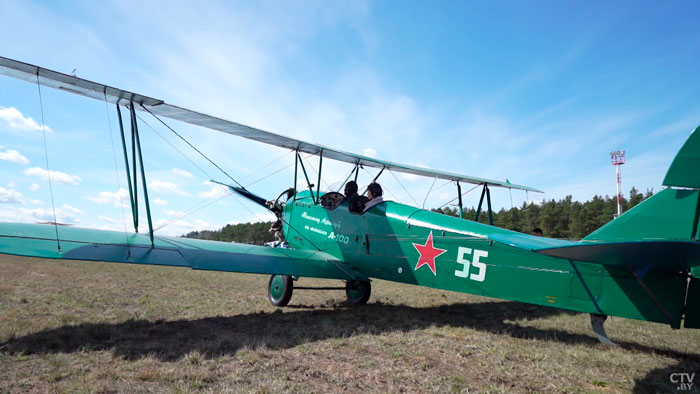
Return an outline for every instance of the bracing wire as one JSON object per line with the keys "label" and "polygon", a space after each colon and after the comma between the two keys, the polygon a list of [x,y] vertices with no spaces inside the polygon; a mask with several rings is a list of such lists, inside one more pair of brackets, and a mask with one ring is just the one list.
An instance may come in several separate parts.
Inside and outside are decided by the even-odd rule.
{"label": "bracing wire", "polygon": [[426,196],[424,199],[422,207],[423,209],[425,208],[425,204],[432,190],[432,189],[438,178],[436,177],[435,177],[431,185],[431,186],[426,194]]}
{"label": "bracing wire", "polygon": [[451,184],[453,181],[452,180],[448,180],[447,182],[438,187],[433,190],[436,191],[441,189],[449,184]]}
{"label": "bracing wire", "polygon": [[[230,194],[226,194],[218,199],[218,193],[215,195],[205,200],[199,202],[186,211],[184,214],[173,217],[158,227],[154,229],[154,232],[170,225],[185,217],[193,214],[228,196]],[[213,178],[203,169],[195,163],[173,144],[147,122],[139,117],[140,120],[162,139],[166,142],[174,149],[188,160],[206,176],[211,179]],[[292,163],[265,176],[245,186],[248,187],[269,177],[289,167],[295,163]],[[267,167],[290,153],[287,152],[265,166],[263,167]],[[244,177],[247,178],[260,171],[259,169]],[[216,200],[209,202],[213,197]]]}
{"label": "bracing wire", "polygon": [[[290,150],[286,151],[281,155],[272,160],[263,166],[258,168],[252,172],[242,178],[242,181],[251,177],[255,174],[260,172],[275,163],[279,161],[293,152],[293,150]],[[253,183],[256,183],[264,178],[257,180]]]}
{"label": "bracing wire", "polygon": [[[219,201],[229,195],[235,198],[235,195],[231,193],[225,195],[210,202],[209,201],[210,199],[218,197],[219,193],[218,192],[213,196],[207,199],[199,202],[193,206],[187,211],[184,214],[171,218],[166,222],[160,226],[155,229],[154,232],[168,226],[185,217],[195,213],[211,205],[215,202]],[[285,169],[289,167],[295,163],[286,166],[246,186],[249,186],[260,181]],[[248,211],[252,213],[252,212],[248,207],[244,206]],[[306,158],[310,157],[313,154],[309,154]],[[236,200],[239,204],[243,204],[240,201]],[[257,215],[253,213],[253,215]]]}
{"label": "bracing wire", "polygon": [[508,188],[509,192],[511,205],[511,210],[514,206],[513,205],[512,193],[512,189],[510,188]]}
{"label": "bracing wire", "polygon": [[210,175],[179,149],[171,142],[167,139],[161,134],[153,127],[147,122],[139,116],[137,114],[137,118],[143,123],[157,135],[167,143],[174,149],[179,153],[200,171],[207,177],[210,179],[212,179],[211,175]]}
{"label": "bracing wire", "polygon": [[[186,159],[209,179],[213,179],[213,177],[198,165],[183,152],[175,146],[172,142],[167,139],[146,121],[137,115],[137,118],[143,123],[164,141],[170,145],[175,150]],[[255,170],[241,179],[246,179],[268,167],[294,151],[288,151],[274,159],[265,165]],[[292,163],[282,168],[255,181],[244,186],[244,188],[247,188],[254,184],[259,182],[289,167],[294,164]]]}
{"label": "bracing wire", "polygon": [[111,118],[109,112],[108,103],[106,93],[106,87],[104,92],[103,90],[104,100],[110,135],[110,140],[113,152],[114,165],[115,169],[115,174],[117,178],[118,188],[118,192],[123,219],[125,239],[128,253],[130,253],[126,218],[124,211],[124,204],[122,198],[120,177],[117,162],[115,145],[113,139],[113,131],[111,125]]}
{"label": "bracing wire", "polygon": [[[181,215],[175,217],[170,219],[166,222],[153,230],[155,232],[176,222],[185,217],[195,213],[219,201],[228,196],[228,194],[219,197],[219,192],[217,194],[209,198],[198,203],[189,210]],[[215,199],[211,201],[207,201],[211,199]]]}
{"label": "bracing wire", "polygon": [[[318,171],[315,168],[311,163],[311,162],[307,160],[307,165],[313,170],[316,175],[318,175]],[[321,178],[321,183],[322,181],[325,185],[327,190],[328,190],[331,188],[323,178]],[[311,155],[310,155],[303,159],[308,159]]]}
{"label": "bracing wire", "polygon": [[245,187],[236,180],[224,170],[187,140],[183,137],[156,115],[152,113],[149,109],[142,105],[141,107],[177,136],[193,149],[218,169],[241,188],[245,189]]}
{"label": "bracing wire", "polygon": [[56,238],[57,246],[58,250],[61,250],[60,242],[59,238],[57,218],[56,213],[53,193],[52,189],[51,174],[49,163],[48,151],[47,146],[46,131],[43,107],[43,101],[40,84],[39,76],[39,72],[37,69],[37,83],[40,105],[42,124],[43,141],[44,143],[45,157],[47,176],[48,181],[53,213]]}
{"label": "bracing wire", "polygon": [[260,178],[253,182],[248,184],[245,186],[246,188],[251,186],[257,183],[274,175],[294,165],[293,161],[292,163],[288,164],[281,168],[271,173]]}
{"label": "bracing wire", "polygon": [[[464,196],[478,187],[482,185],[478,184],[476,185],[467,191],[461,194],[461,196]],[[439,209],[440,209],[446,206],[459,198],[459,196],[458,196],[447,202],[438,208]]]}
{"label": "bracing wire", "polygon": [[403,189],[406,193],[416,205],[417,206],[418,206],[418,202],[415,199],[409,192],[407,189],[400,181],[393,171],[392,172],[390,168],[389,171],[390,173]]}

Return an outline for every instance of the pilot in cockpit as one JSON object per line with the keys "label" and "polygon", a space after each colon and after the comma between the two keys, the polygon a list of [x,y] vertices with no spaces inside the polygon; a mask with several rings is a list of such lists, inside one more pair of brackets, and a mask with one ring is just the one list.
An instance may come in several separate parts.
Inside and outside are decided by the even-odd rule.
{"label": "pilot in cockpit", "polygon": [[383,192],[382,187],[378,183],[374,182],[368,186],[368,196],[369,201],[365,205],[362,213],[365,213],[373,207],[385,201],[382,196]]}

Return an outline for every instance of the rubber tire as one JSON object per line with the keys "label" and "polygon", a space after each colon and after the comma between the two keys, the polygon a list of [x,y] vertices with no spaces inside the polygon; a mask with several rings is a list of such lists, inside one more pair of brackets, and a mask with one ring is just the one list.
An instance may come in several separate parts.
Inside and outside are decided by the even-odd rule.
{"label": "rubber tire", "polygon": [[346,284],[346,294],[348,301],[354,305],[363,305],[367,303],[370,297],[371,293],[371,285],[369,281],[347,281]]}
{"label": "rubber tire", "polygon": [[268,284],[268,298],[272,305],[280,307],[284,307],[290,302],[293,292],[293,280],[291,276],[283,275],[271,275]]}

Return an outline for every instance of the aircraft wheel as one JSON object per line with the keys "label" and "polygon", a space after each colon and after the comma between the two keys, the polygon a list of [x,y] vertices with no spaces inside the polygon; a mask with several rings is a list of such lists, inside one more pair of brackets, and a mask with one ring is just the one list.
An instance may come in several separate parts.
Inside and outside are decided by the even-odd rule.
{"label": "aircraft wheel", "polygon": [[276,306],[282,307],[287,305],[292,297],[293,289],[293,280],[291,276],[283,275],[271,275],[268,285],[268,297],[271,303]]}
{"label": "aircraft wheel", "polygon": [[362,305],[366,304],[370,297],[371,293],[371,285],[369,281],[347,281],[346,284],[346,294],[348,301],[355,305]]}

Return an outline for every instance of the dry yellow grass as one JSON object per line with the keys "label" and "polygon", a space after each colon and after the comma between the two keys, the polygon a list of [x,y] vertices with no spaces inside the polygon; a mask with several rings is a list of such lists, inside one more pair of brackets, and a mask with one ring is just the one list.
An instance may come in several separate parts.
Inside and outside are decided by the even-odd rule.
{"label": "dry yellow grass", "polygon": [[[610,337],[621,345],[618,349],[599,345],[592,335],[587,316],[551,309],[375,280],[369,305],[355,309],[344,302],[344,292],[296,291],[288,308],[271,307],[266,298],[267,277],[226,273],[202,272],[179,268],[32,259],[0,255],[0,392],[441,392],[675,392],[677,387],[668,380],[673,372],[697,373],[694,383],[700,384],[700,330],[674,330],[659,324],[612,318],[606,325]],[[333,282],[301,279],[304,285],[337,285]]]}

